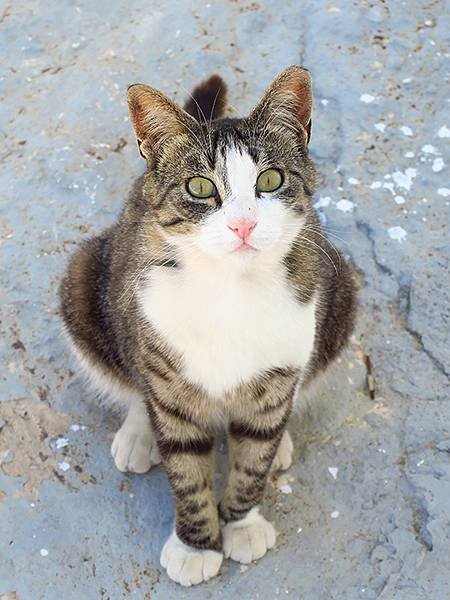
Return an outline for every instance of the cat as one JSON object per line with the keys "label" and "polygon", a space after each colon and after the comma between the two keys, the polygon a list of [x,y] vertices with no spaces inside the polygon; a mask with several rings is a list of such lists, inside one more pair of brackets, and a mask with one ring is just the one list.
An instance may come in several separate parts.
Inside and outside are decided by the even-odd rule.
{"label": "cat", "polygon": [[[159,91],[139,83],[128,87],[129,112],[141,156],[148,162],[145,175],[137,180],[116,224],[83,244],[71,259],[60,289],[62,319],[71,347],[97,388],[127,408],[127,415],[112,444],[112,454],[118,470],[143,473],[162,460],[175,498],[175,528],[162,549],[161,562],[171,579],[187,586],[206,581],[218,573],[224,557],[245,563],[261,558],[275,543],[275,527],[259,512],[270,468],[285,469],[291,465],[292,443],[286,428],[296,395],[332,364],[346,345],[355,323],[356,294],[352,267],[325,237],[312,205],[316,172],[307,152],[311,132],[312,80],[308,70],[293,65],[280,73],[247,118],[223,118],[227,87],[217,74],[198,86],[183,109]],[[225,427],[228,433],[229,470],[224,494],[217,507],[213,489],[213,448],[215,433]]]}

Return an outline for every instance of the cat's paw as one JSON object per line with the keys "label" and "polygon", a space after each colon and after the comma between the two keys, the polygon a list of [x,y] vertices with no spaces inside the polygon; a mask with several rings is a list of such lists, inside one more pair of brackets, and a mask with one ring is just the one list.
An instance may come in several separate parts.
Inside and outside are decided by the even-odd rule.
{"label": "cat's paw", "polygon": [[278,449],[272,464],[271,470],[274,472],[287,470],[291,466],[292,462],[292,457],[294,448],[289,432],[285,431],[280,442]]}
{"label": "cat's paw", "polygon": [[227,523],[222,530],[223,542],[223,548],[225,557],[246,564],[258,559],[265,555],[267,551],[275,545],[276,537],[275,529],[272,524],[259,514],[259,510],[257,506],[248,513],[246,517],[238,521]]}
{"label": "cat's paw", "polygon": [[162,550],[160,560],[161,565],[165,568],[169,577],[174,581],[184,586],[188,586],[195,585],[208,580],[217,575],[223,560],[222,553],[211,550],[199,550],[186,545],[178,537],[174,531],[165,544]]}
{"label": "cat's paw", "polygon": [[126,421],[115,435],[111,448],[111,452],[117,468],[122,472],[145,473],[154,465],[159,464],[161,460],[151,428],[145,428],[137,429],[131,426]]}

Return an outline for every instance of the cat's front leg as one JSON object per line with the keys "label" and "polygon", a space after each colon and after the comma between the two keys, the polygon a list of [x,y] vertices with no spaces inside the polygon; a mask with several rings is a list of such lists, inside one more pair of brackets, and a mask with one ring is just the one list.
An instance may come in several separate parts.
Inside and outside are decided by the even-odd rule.
{"label": "cat's front leg", "polygon": [[152,423],[157,436],[157,444],[169,479],[175,502],[175,528],[162,550],[160,561],[171,579],[185,586],[195,585],[214,577],[219,571],[223,559],[221,534],[217,508],[212,486],[213,464],[213,437],[195,422],[193,415],[189,415],[189,398],[185,399],[186,412],[181,411],[170,398],[153,395],[149,400]]}
{"label": "cat's front leg", "polygon": [[266,397],[261,396],[252,402],[247,401],[241,405],[246,407],[239,410],[236,418],[231,422],[229,430],[229,471],[227,484],[224,496],[220,504],[220,515],[226,523],[222,530],[224,555],[242,563],[247,563],[262,557],[275,543],[276,535],[273,525],[260,514],[259,509],[263,497],[265,485],[285,430],[286,424],[291,411],[293,390],[295,379],[290,376],[277,390],[275,394],[270,395],[270,388]]}

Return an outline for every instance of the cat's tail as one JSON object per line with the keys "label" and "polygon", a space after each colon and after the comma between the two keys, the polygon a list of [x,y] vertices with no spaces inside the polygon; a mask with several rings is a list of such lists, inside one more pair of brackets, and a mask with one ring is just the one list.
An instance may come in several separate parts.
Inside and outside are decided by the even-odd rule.
{"label": "cat's tail", "polygon": [[214,74],[194,88],[190,99],[186,101],[184,108],[190,114],[200,122],[207,122],[219,118],[223,115],[226,105],[227,87],[225,83],[219,75]]}

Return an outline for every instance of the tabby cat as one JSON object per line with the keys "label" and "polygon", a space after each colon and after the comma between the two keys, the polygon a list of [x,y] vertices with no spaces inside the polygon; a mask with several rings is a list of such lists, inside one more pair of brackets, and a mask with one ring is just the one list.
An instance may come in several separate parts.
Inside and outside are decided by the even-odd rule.
{"label": "tabby cat", "polygon": [[[218,574],[224,556],[245,564],[262,557],[275,543],[275,529],[259,511],[270,469],[285,469],[291,465],[292,444],[286,428],[295,396],[336,359],[352,332],[355,309],[355,290],[351,267],[325,237],[312,205],[316,171],[307,153],[311,129],[312,87],[309,71],[293,65],[275,79],[247,118],[222,118],[226,93],[224,82],[216,75],[197,87],[183,110],[158,90],[137,83],[128,89],[129,111],[141,156],[147,160],[146,174],[137,180],[116,224],[83,244],[71,260],[61,286],[61,305],[66,334],[83,368],[102,392],[125,406],[128,413],[112,444],[112,454],[118,470],[143,473],[162,461],[175,498],[175,528],[162,549],[161,564],[173,580],[187,586],[205,581]],[[213,444],[218,429],[228,429],[229,467],[225,491],[218,506],[213,492]]]}

